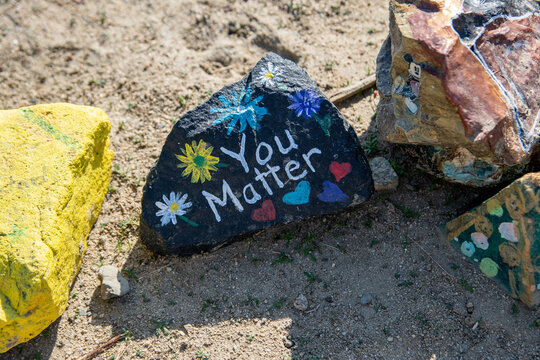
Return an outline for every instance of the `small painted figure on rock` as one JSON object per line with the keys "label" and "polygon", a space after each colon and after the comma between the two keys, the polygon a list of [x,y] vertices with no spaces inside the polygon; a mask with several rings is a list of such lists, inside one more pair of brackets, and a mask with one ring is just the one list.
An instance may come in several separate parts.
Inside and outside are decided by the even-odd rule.
{"label": "small painted figure on rock", "polygon": [[403,58],[409,65],[408,71],[409,75],[406,81],[403,77],[397,77],[394,89],[394,93],[401,95],[405,98],[405,102],[406,106],[410,113],[415,114],[418,112],[418,105],[416,102],[419,96],[420,84],[420,80],[422,72],[422,68],[421,64],[417,64],[409,53],[404,53]]}

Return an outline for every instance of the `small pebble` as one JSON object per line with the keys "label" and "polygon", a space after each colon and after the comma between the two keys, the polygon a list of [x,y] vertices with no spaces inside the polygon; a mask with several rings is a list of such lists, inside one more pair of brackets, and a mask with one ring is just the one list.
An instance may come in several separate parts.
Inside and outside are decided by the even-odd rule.
{"label": "small pebble", "polygon": [[363,294],[360,300],[361,305],[369,305],[372,301],[372,294],[368,293],[364,294]]}
{"label": "small pebble", "polygon": [[287,348],[292,348],[294,346],[294,342],[292,340],[286,339],[284,341],[284,346]]}
{"label": "small pebble", "polygon": [[468,317],[465,317],[464,321],[465,325],[472,328],[476,321],[470,316],[466,316]]}
{"label": "small pebble", "polygon": [[298,310],[302,311],[306,311],[308,308],[308,301],[305,295],[301,294],[295,299],[293,306]]}
{"label": "small pebble", "polygon": [[466,305],[467,312],[470,314],[472,314],[474,311],[474,307],[473,303],[469,301]]}
{"label": "small pebble", "polygon": [[394,191],[397,189],[399,182],[399,178],[389,161],[383,157],[377,157],[370,160],[369,163],[371,168],[374,185],[376,191]]}
{"label": "small pebble", "polygon": [[332,303],[333,301],[333,297],[331,296],[327,296],[326,298],[325,296],[325,301],[329,303]]}
{"label": "small pebble", "polygon": [[127,294],[130,290],[129,282],[122,276],[119,270],[115,267],[110,265],[101,267],[99,271],[99,277],[101,281],[101,297],[105,300],[107,300],[115,297],[119,297]]}
{"label": "small pebble", "polygon": [[388,343],[389,342],[391,342],[395,339],[391,336],[387,338]]}

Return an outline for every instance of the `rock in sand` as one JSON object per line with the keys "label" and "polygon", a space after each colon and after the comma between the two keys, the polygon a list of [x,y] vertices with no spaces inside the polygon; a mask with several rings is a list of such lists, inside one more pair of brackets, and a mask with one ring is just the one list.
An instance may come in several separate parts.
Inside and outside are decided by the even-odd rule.
{"label": "rock in sand", "polygon": [[70,287],[79,270],[86,247],[86,238],[100,211],[110,179],[113,153],[109,149],[109,135],[110,124],[106,114],[97,108],[67,104],[46,104],[0,112],[0,207],[2,211],[0,218],[0,353],[36,336],[59,317],[66,308],[69,297]]}
{"label": "rock in sand", "polygon": [[368,199],[374,190],[369,167],[354,130],[302,69],[292,62],[271,53],[262,58],[245,78],[220,90],[206,102],[188,113],[177,122],[168,137],[158,160],[149,175],[143,193],[141,223],[141,238],[148,248],[158,253],[186,255],[215,248],[259,230],[313,216],[331,213],[360,204]]}

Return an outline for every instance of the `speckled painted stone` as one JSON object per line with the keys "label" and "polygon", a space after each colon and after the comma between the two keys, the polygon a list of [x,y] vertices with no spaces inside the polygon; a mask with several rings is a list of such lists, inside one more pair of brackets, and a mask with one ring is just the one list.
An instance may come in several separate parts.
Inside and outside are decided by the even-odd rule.
{"label": "speckled painted stone", "polygon": [[477,266],[487,277],[492,278],[499,282],[513,297],[521,300],[530,307],[540,304],[540,172],[525,175],[476,208],[447,223],[444,229],[449,243]]}

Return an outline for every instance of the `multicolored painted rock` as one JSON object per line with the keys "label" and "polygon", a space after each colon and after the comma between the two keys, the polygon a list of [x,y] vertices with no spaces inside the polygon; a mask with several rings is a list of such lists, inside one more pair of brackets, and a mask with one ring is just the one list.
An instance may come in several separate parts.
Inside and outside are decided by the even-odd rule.
{"label": "multicolored painted rock", "polygon": [[498,281],[514,298],[518,298],[530,307],[540,304],[540,172],[528,174],[517,180],[478,207],[446,224],[445,231],[450,244],[478,266],[485,275]]}
{"label": "multicolored painted rock", "polygon": [[340,113],[324,96],[304,71],[292,62],[273,54],[265,55],[244,79],[221,90],[200,106],[188,113],[177,122],[167,139],[157,163],[151,171],[143,192],[141,223],[141,240],[156,253],[185,255],[214,248],[258,230],[304,218],[333,212],[362,203],[370,197],[373,191],[373,184],[369,167],[354,131]]}
{"label": "multicolored painted rock", "polygon": [[394,143],[416,145],[417,151],[430,156],[422,156],[424,168],[430,172],[454,182],[476,186],[481,186],[498,183],[521,172],[533,153],[540,148],[540,96],[538,84],[540,69],[540,2],[528,0],[508,1],[490,0],[486,1],[450,0],[408,1],[391,0],[390,35],[378,57],[377,84],[382,95],[378,110],[377,124],[385,140]]}
{"label": "multicolored painted rock", "polygon": [[108,149],[110,124],[105,113],[97,108],[64,104],[50,104],[33,106],[14,110],[0,111],[0,207],[2,211],[0,218],[0,353],[36,336],[63,313],[68,301],[70,286],[79,270],[86,246],[86,238],[100,211],[110,178],[113,153]]}

